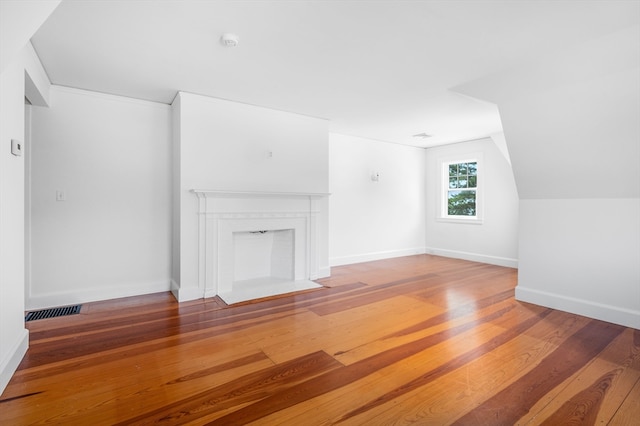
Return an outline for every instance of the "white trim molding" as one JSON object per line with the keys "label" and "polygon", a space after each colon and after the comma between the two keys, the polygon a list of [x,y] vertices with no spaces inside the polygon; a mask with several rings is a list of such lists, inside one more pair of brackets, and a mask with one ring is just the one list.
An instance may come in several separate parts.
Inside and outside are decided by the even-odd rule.
{"label": "white trim molding", "polygon": [[199,288],[195,287],[191,287],[181,288],[179,284],[175,280],[171,279],[171,292],[175,298],[179,302],[183,302],[202,298],[202,292]]}
{"label": "white trim molding", "polygon": [[259,191],[239,191],[217,190],[207,190],[194,189],[190,190],[200,199],[205,198],[300,198],[317,199],[331,195],[329,193],[317,193],[295,192],[281,192]]}
{"label": "white trim molding", "polygon": [[640,329],[640,311],[627,309],[614,306],[548,292],[536,290],[518,285],[515,290],[515,296],[516,300],[576,314],[633,328]]}
{"label": "white trim molding", "polygon": [[318,279],[327,278],[331,276],[331,267],[329,266],[325,266],[327,267],[320,267],[318,271]]}
{"label": "white trim molding", "polygon": [[444,257],[454,258],[459,259],[483,263],[512,268],[518,268],[518,259],[509,258],[468,252],[428,247],[426,249],[426,253]]}
{"label": "white trim molding", "polygon": [[51,89],[55,91],[71,93],[71,94],[80,95],[101,99],[108,101],[123,102],[149,107],[161,108],[167,110],[171,108],[170,104],[128,97],[120,95],[116,95],[77,88],[66,86],[52,84]]}
{"label": "white trim molding", "polygon": [[[453,223],[482,225],[484,220],[484,182],[485,178],[484,163],[484,156],[482,152],[474,152],[463,155],[450,155],[441,157],[437,159],[437,166],[439,171],[437,184],[438,186],[438,196],[436,204],[437,208],[436,215],[436,221]],[[450,216],[447,212],[449,187],[449,165],[456,163],[464,163],[467,162],[475,162],[477,165],[477,186],[471,190],[475,191],[476,197],[476,215],[467,217],[465,216]]]}
{"label": "white trim molding", "polygon": [[29,333],[27,329],[23,329],[19,335],[17,340],[13,342],[11,349],[6,357],[0,361],[0,395],[3,392],[16,370],[24,356],[29,346]]}
{"label": "white trim molding", "polygon": [[[295,280],[313,280],[324,277],[328,271],[320,267],[320,224],[322,212],[319,203],[329,193],[272,192],[260,191],[231,191],[191,189],[198,199],[198,288],[201,297],[206,298],[233,291],[233,242],[232,237],[234,232],[294,229],[294,260]],[[182,297],[178,288],[177,293]]]}
{"label": "white trim molding", "polygon": [[158,281],[134,283],[124,283],[106,287],[90,287],[83,291],[76,290],[64,292],[49,293],[45,294],[31,295],[26,304],[26,310],[30,310],[47,308],[77,304],[126,297],[169,291],[171,290],[171,283],[168,281]]}
{"label": "white trim molding", "polygon": [[330,258],[330,266],[339,266],[372,261],[415,255],[427,253],[426,252],[424,247],[416,247],[407,249],[393,250],[367,253],[355,255]]}

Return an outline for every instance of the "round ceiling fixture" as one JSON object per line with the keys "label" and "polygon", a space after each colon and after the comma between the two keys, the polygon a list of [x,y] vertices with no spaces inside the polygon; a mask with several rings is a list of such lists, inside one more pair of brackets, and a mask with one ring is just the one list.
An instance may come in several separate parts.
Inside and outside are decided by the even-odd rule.
{"label": "round ceiling fixture", "polygon": [[230,33],[226,33],[222,35],[220,40],[223,45],[227,47],[235,47],[238,45],[239,39],[237,35]]}

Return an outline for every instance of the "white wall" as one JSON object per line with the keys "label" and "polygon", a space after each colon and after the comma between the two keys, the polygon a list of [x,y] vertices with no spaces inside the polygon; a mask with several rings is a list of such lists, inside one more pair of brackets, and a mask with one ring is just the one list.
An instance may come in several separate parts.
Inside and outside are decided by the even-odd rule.
{"label": "white wall", "polygon": [[[478,140],[430,148],[426,150],[427,185],[426,194],[427,203],[426,218],[426,242],[427,252],[439,255],[512,267],[518,267],[518,195],[512,170],[505,156],[491,138]],[[439,214],[441,191],[440,185],[441,177],[440,159],[461,160],[474,153],[481,153],[483,162],[479,167],[483,193],[483,202],[482,223],[453,223],[438,220]]]}
{"label": "white wall", "polygon": [[181,272],[181,203],[182,196],[181,187],[181,177],[180,173],[181,167],[181,157],[180,153],[181,141],[181,129],[180,125],[181,115],[181,100],[178,94],[171,105],[172,117],[172,168],[171,172],[172,176],[172,234],[171,243],[172,255],[171,278],[171,289],[178,298],[177,289],[179,287]]}
{"label": "white wall", "polygon": [[499,107],[520,197],[519,244],[519,280],[515,295],[518,299],[640,329],[640,246],[639,242],[640,155],[640,26],[634,25],[547,57],[535,58],[536,62],[470,83],[459,89],[464,93],[495,102]]}
{"label": "white wall", "polygon": [[4,389],[17,365],[26,351],[28,334],[24,327],[24,157],[16,157],[11,154],[11,139],[24,140],[24,69],[18,61],[6,67],[0,76],[0,235],[0,390]]}
{"label": "white wall", "polygon": [[640,329],[640,199],[569,199],[521,200],[521,220],[526,225],[521,228],[519,283],[515,294],[520,299]]}
{"label": "white wall", "polygon": [[[28,331],[24,328],[25,258],[25,153],[30,149],[25,142],[25,96],[28,95],[35,104],[48,98],[49,82],[31,45],[29,43],[13,57],[3,68],[0,74],[0,392],[4,389],[28,348]],[[11,152],[11,139],[21,141],[24,151],[22,156],[14,156]],[[3,6],[2,12],[7,13]]]}
{"label": "white wall", "polygon": [[[179,207],[179,218],[173,220],[180,228],[179,240],[173,242],[179,246],[180,264],[174,268],[173,289],[179,301],[202,297],[202,289],[198,289],[198,222],[197,218],[198,202],[191,189],[323,193],[328,192],[328,122],[325,120],[234,102],[180,92],[173,105],[174,123],[177,115],[179,128],[174,138],[177,166],[174,166],[174,182],[179,181],[179,196],[174,197],[174,210]],[[328,271],[328,252],[320,254],[320,269]],[[326,241],[327,233],[320,223],[320,238]],[[321,247],[327,247],[327,242],[321,241]],[[322,216],[327,216],[325,207]]]}
{"label": "white wall", "polygon": [[[610,59],[613,51],[626,65],[553,86],[539,92],[504,101],[501,110],[521,194],[521,227],[520,250],[524,253],[516,295],[518,299],[556,308],[640,329],[640,235],[638,223],[640,215],[640,86],[640,28],[636,27],[598,41],[599,48],[590,52],[591,61]],[[532,128],[524,125],[525,118],[537,124]]]}
{"label": "white wall", "polygon": [[[28,287],[27,308],[36,308],[69,304],[169,290],[171,254],[171,111],[168,105],[54,86],[51,90],[51,108],[32,108],[31,191],[31,281]],[[56,191],[64,191],[67,201],[56,201]]]}
{"label": "white wall", "polygon": [[[240,103],[190,94],[181,93],[181,183],[184,188],[266,191],[315,192],[328,192],[328,145],[328,121],[319,119]],[[272,152],[272,158],[267,157],[268,152]]]}
{"label": "white wall", "polygon": [[[414,254],[424,253],[425,217],[425,151],[422,149],[338,134],[330,134],[330,214],[329,218],[330,238],[330,262],[332,266]],[[375,171],[380,174],[379,182],[372,181],[371,176]]]}

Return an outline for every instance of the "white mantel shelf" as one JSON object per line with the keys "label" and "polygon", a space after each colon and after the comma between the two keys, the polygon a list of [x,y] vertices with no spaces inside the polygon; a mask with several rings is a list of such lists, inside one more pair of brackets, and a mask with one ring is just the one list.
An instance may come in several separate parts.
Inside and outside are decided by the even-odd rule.
{"label": "white mantel shelf", "polygon": [[320,198],[330,196],[330,193],[315,193],[293,192],[279,192],[257,191],[237,191],[215,190],[209,190],[194,189],[190,190],[199,198],[215,197],[222,198]]}

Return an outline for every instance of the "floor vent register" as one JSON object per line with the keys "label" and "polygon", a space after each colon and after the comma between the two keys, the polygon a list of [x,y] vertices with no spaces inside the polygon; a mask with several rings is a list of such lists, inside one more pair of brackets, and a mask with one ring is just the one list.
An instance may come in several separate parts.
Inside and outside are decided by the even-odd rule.
{"label": "floor vent register", "polygon": [[36,311],[28,312],[26,315],[25,320],[26,322],[43,319],[79,314],[81,309],[82,305],[74,305],[72,306],[50,308]]}

